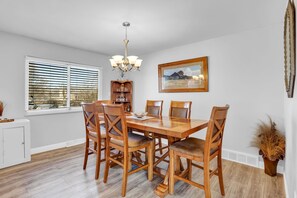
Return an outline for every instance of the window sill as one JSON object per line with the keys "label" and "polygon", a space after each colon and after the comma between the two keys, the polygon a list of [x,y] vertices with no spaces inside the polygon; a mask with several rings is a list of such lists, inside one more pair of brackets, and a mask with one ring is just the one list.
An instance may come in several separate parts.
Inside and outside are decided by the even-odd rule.
{"label": "window sill", "polygon": [[55,109],[39,110],[25,110],[25,116],[32,116],[45,115],[58,114],[73,113],[78,112],[82,112],[82,108],[81,107],[78,107],[69,109],[68,108],[62,109]]}

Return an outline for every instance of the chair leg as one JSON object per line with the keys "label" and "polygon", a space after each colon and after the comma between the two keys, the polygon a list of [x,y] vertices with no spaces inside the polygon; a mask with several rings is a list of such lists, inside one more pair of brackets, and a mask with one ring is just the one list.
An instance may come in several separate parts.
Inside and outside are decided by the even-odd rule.
{"label": "chair leg", "polygon": [[188,159],[187,158],[187,162],[188,174],[188,179],[191,180],[192,180],[192,160]]}
{"label": "chair leg", "polygon": [[155,159],[156,153],[155,149],[156,151],[156,140],[153,136],[152,141],[153,139],[153,145],[152,149],[153,155],[153,164],[155,164]]}
{"label": "chair leg", "polygon": [[[145,150],[145,163],[148,163],[148,147],[146,147]],[[144,136],[149,137],[149,132],[145,131],[144,134]]]}
{"label": "chair leg", "polygon": [[94,150],[97,150],[97,142],[94,142]]}
{"label": "chair leg", "polygon": [[88,158],[89,146],[89,140],[87,137],[86,141],[85,150],[84,162],[83,166],[83,170],[85,170],[87,165]]}
{"label": "chair leg", "polygon": [[211,198],[210,183],[209,169],[209,165],[210,164],[206,163],[204,165],[204,184],[205,198]]}
{"label": "chair leg", "polygon": [[163,153],[162,149],[163,150],[162,148],[162,144],[161,137],[158,137],[158,143],[160,150],[159,149],[161,156]]}
{"label": "chair leg", "polygon": [[222,162],[221,154],[219,153],[218,157],[217,158],[218,162],[217,160],[218,168],[218,173],[220,188],[221,193],[224,197],[225,193],[224,188],[223,177]]}
{"label": "chair leg", "polygon": [[[97,150],[96,157],[96,166],[95,179],[97,180],[99,177],[100,169],[101,153],[101,143],[97,143],[99,144],[96,143],[96,147],[97,145],[96,152]],[[95,146],[95,143],[94,144]]]}
{"label": "chair leg", "polygon": [[122,187],[122,191],[121,193],[122,197],[125,197],[126,193],[127,183],[128,176],[129,160],[129,153],[125,152],[124,153],[124,160],[123,175]]}
{"label": "chair leg", "polygon": [[108,141],[107,143],[106,141],[105,158],[106,159],[105,166],[104,178],[103,182],[106,183],[108,178],[108,174],[110,165],[110,159],[109,161],[110,155],[110,149]]}
{"label": "chair leg", "polygon": [[128,171],[132,170],[132,153],[129,152],[128,155]]}
{"label": "chair leg", "polygon": [[173,150],[170,150],[169,153],[170,162],[169,165],[169,194],[174,194],[174,174],[175,170],[174,169],[175,159],[175,155]]}
{"label": "chair leg", "polygon": [[149,146],[148,149],[148,180],[151,181],[152,181],[153,177],[153,149],[154,145],[153,141],[152,141]]}

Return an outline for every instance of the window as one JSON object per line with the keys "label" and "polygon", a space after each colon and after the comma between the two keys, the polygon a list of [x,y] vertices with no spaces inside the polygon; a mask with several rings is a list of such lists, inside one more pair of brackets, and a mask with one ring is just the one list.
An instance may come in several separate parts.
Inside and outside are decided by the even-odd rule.
{"label": "window", "polygon": [[81,102],[91,102],[97,100],[99,97],[101,92],[100,75],[100,68],[64,62],[27,57],[26,60],[26,102],[25,106],[28,114],[39,114],[52,112],[53,113],[60,111],[61,112],[72,110],[79,109]]}

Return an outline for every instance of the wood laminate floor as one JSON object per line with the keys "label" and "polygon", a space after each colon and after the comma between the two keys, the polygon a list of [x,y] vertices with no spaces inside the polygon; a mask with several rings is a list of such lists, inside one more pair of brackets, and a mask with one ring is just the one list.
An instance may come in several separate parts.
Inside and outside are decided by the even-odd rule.
{"label": "wood laminate floor", "polygon": [[[79,198],[106,197],[110,198],[121,197],[122,168],[118,167],[110,168],[109,176],[107,185],[103,183],[104,162],[102,163],[99,180],[94,180],[95,168],[95,155],[90,155],[86,171],[82,170],[84,148],[84,144],[72,147],[65,148],[39,154],[32,156],[32,161],[24,164],[15,166],[0,170],[0,198],[18,197],[25,198]],[[226,198],[277,198],[285,197],[284,189],[283,176],[279,175],[275,177],[271,177],[264,174],[263,170],[240,164],[224,160],[223,163],[223,169]],[[163,180],[159,177],[155,175],[152,182],[147,181],[146,171],[141,171],[131,175],[128,179],[127,192],[126,197],[136,198],[157,197],[154,193],[154,189]],[[204,197],[204,191],[180,181],[175,185],[175,194],[166,197],[184,197],[188,198],[195,197]],[[218,178],[214,175],[211,180],[212,198],[222,197],[219,189]],[[203,178],[202,171],[193,167],[193,178],[198,178],[195,180],[201,182]]]}

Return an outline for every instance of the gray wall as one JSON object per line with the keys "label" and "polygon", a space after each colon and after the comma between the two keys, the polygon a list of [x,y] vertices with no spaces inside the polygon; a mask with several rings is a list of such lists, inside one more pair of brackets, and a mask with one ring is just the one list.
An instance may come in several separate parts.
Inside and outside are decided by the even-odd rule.
{"label": "gray wall", "polygon": [[[4,116],[11,118],[23,118],[25,114],[24,110],[25,108],[25,88],[25,56],[31,56],[54,60],[65,61],[103,67],[103,89],[102,94],[104,99],[108,99],[110,90],[110,80],[114,77],[107,56],[102,55],[95,53],[50,43],[11,34],[0,32],[0,58],[1,62],[0,81],[0,98],[5,104]],[[55,114],[50,115],[30,116],[25,117],[31,121],[31,147],[34,148],[58,143],[78,139],[84,137],[84,126],[82,114],[80,111],[75,113]]]}
{"label": "gray wall", "polygon": [[[193,102],[192,111],[192,118],[196,118],[209,119],[212,106],[230,104],[230,109],[226,126],[223,148],[231,150],[246,153],[258,156],[258,150],[249,146],[255,130],[256,125],[260,120],[267,120],[267,114],[271,116],[276,122],[282,131],[284,131],[283,108],[284,101],[283,60],[282,24],[276,25],[235,34],[165,50],[142,57],[144,59],[142,69],[138,75],[130,75],[134,81],[135,89],[135,110],[139,111],[143,110],[147,99],[164,99],[163,115],[168,115],[169,106],[171,100],[190,100]],[[158,64],[193,58],[202,56],[208,56],[209,64],[209,92],[191,93],[158,93]],[[204,137],[204,133],[198,133],[194,135],[200,137]]]}

